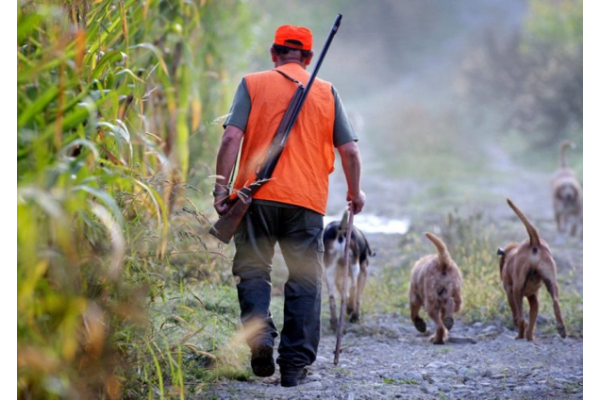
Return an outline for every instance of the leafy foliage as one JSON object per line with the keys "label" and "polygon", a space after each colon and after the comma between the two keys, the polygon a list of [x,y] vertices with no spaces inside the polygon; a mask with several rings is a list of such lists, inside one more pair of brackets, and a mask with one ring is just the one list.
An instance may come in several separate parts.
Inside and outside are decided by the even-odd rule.
{"label": "leafy foliage", "polygon": [[[159,342],[148,334],[147,304],[183,276],[210,277],[219,283],[222,255],[210,254],[197,233],[207,226],[207,219],[190,203],[184,211],[185,191],[206,192],[210,168],[202,165],[213,164],[213,152],[219,129],[212,121],[223,112],[229,73],[222,48],[230,44],[232,48],[241,47],[234,33],[244,36],[249,28],[250,12],[240,1],[105,0],[47,0],[35,2],[18,1],[17,67],[18,301],[18,396],[23,398],[110,397],[149,395],[167,396],[170,386],[183,397],[182,369],[184,349]],[[133,395],[126,385],[142,381]],[[244,59],[242,51],[227,57]],[[134,347],[146,356],[132,355]]]}

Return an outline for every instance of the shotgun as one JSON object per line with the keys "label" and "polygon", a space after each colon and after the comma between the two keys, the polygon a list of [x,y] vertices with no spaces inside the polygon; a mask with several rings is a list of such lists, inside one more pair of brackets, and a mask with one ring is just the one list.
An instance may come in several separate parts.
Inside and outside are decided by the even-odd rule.
{"label": "shotgun", "polygon": [[218,221],[212,226],[209,232],[218,239],[225,243],[229,243],[251,204],[254,194],[270,179],[285,146],[289,134],[295,123],[331,43],[341,23],[342,15],[338,14],[330,31],[315,67],[305,88],[300,82],[290,101],[263,162],[257,168],[257,176],[255,181],[247,187],[242,188],[237,192],[238,196],[233,202],[228,212],[220,217]]}

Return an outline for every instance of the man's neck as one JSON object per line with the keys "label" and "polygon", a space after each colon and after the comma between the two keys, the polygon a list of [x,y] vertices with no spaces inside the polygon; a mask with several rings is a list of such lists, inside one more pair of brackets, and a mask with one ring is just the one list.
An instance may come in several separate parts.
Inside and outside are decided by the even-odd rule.
{"label": "man's neck", "polygon": [[302,61],[298,60],[278,60],[274,63],[276,68],[287,64],[296,64],[300,65],[303,69],[306,69],[306,63]]}

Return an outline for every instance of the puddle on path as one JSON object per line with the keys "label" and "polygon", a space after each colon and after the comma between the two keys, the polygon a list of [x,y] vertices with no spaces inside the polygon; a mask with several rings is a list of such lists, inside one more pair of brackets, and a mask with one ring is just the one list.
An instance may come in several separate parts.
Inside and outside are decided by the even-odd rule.
{"label": "puddle on path", "polygon": [[[405,234],[408,232],[410,225],[410,221],[408,218],[402,219],[393,219],[383,218],[375,215],[362,213],[355,216],[354,221],[355,226],[365,233],[401,234]],[[324,222],[325,226],[331,222],[341,220],[341,214],[337,216],[324,216]]]}

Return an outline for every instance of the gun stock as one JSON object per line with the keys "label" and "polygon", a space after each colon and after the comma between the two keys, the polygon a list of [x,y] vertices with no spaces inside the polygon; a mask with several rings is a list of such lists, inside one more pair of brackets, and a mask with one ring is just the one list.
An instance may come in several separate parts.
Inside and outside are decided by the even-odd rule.
{"label": "gun stock", "polygon": [[220,217],[218,221],[212,227],[209,232],[218,239],[227,244],[228,244],[235,233],[243,218],[252,203],[252,198],[250,197],[245,200],[239,198],[235,200],[232,206],[227,213]]}

